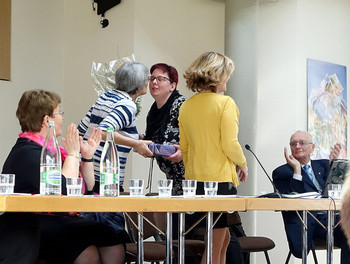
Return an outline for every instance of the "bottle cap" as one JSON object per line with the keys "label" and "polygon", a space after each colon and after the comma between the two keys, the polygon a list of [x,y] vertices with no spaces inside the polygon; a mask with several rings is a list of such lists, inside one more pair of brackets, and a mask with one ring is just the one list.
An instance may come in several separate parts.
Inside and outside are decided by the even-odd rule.
{"label": "bottle cap", "polygon": [[114,131],[114,128],[112,127],[107,127],[107,131]]}

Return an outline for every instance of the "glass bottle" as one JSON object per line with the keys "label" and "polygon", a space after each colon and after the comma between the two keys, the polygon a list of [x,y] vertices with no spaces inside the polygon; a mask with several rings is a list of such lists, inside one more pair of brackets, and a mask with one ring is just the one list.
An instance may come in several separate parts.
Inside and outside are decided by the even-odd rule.
{"label": "glass bottle", "polygon": [[113,133],[114,131],[112,127],[107,127],[107,135],[103,150],[101,155],[100,166],[100,196],[119,196],[119,161],[117,149],[113,138]]}
{"label": "glass bottle", "polygon": [[61,195],[61,155],[55,132],[55,125],[54,121],[49,121],[47,135],[44,144],[42,148],[40,160],[40,195],[53,195],[57,196]]}

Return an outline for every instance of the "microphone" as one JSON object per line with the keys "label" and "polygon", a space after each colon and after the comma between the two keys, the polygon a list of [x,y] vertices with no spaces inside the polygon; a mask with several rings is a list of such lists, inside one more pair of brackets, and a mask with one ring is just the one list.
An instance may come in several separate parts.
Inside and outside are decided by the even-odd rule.
{"label": "microphone", "polygon": [[282,196],[271,179],[270,177],[254,152],[253,152],[248,144],[246,144],[245,147],[247,150],[251,152],[257,161],[271,183],[273,187],[274,191],[273,193],[269,193],[261,195],[258,197],[275,198],[281,198]]}

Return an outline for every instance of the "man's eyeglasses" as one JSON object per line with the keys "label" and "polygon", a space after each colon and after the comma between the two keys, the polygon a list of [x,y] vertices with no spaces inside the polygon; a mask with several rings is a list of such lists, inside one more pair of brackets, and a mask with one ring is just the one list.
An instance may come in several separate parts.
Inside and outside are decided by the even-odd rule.
{"label": "man's eyeglasses", "polygon": [[61,115],[63,118],[64,114],[64,111],[61,111],[53,113],[53,115]]}
{"label": "man's eyeglasses", "polygon": [[299,143],[300,146],[305,146],[309,144],[313,144],[314,143],[305,140],[301,140],[299,141],[294,141],[290,142],[290,146],[292,147],[296,147]]}
{"label": "man's eyeglasses", "polygon": [[155,80],[157,80],[158,84],[160,82],[170,81],[171,80],[167,77],[163,76],[149,76],[147,79],[152,82]]}

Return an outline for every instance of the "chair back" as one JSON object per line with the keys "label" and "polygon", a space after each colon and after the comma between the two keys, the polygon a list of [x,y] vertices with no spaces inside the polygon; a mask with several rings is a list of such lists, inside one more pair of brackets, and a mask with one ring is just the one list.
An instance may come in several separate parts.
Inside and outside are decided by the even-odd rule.
{"label": "chair back", "polygon": [[[127,228],[130,238],[133,242],[137,242],[138,231],[137,227],[138,221],[138,213],[134,212],[130,212],[126,214],[125,215],[125,219]],[[156,241],[160,241],[160,234],[158,230],[145,220],[143,218],[143,239],[145,240],[153,236]],[[142,214],[144,218],[148,219],[151,223],[157,226],[154,216],[154,213],[150,212],[145,212]],[[127,217],[130,216],[131,220]]]}

